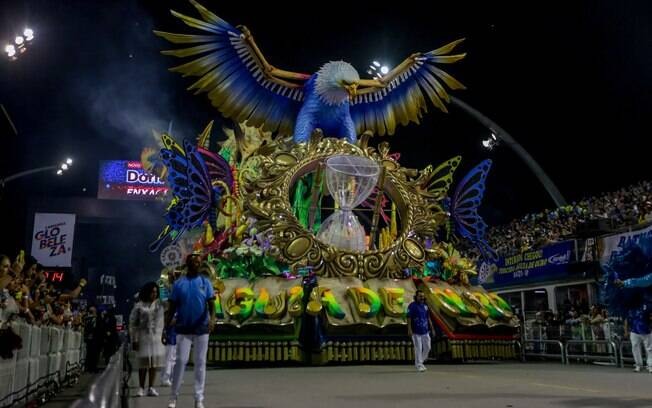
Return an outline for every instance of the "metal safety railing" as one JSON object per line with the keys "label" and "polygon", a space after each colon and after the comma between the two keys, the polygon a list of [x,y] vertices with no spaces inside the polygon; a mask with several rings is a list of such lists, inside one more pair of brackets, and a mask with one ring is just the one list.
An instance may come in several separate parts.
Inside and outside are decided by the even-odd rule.
{"label": "metal safety railing", "polygon": [[53,326],[38,326],[29,324],[21,320],[17,320],[10,323],[11,330],[22,339],[22,347],[14,352],[13,357],[6,359],[0,359],[0,407],[4,407],[37,403],[43,403],[55,395],[64,387],[69,386],[78,381],[82,371],[84,350],[81,332]]}
{"label": "metal safety railing", "polygon": [[[522,360],[526,361],[528,357],[542,357],[559,358],[562,364],[566,363],[565,347],[560,340],[549,340],[535,339],[537,340],[521,339]],[[559,350],[559,353],[555,352],[555,348]],[[534,347],[530,348],[526,345],[531,345]],[[557,347],[549,347],[549,345],[554,345]]]}
{"label": "metal safety railing", "polygon": [[[567,340],[564,345],[564,350],[566,357],[566,364],[570,364],[572,358],[585,361],[602,361],[606,360],[613,365],[617,365],[619,360],[618,347],[614,341],[602,340]],[[573,349],[572,351],[573,346],[582,346],[582,353],[576,353]]]}
{"label": "metal safety railing", "polygon": [[[626,362],[630,363],[634,363],[634,360],[632,350],[632,345],[630,341],[625,341],[619,342],[619,345],[620,367],[624,367]],[[627,349],[629,352],[626,356],[624,352],[624,351]]]}
{"label": "metal safety railing", "polygon": [[627,364],[634,363],[631,341],[614,335],[611,340],[590,340],[568,339],[555,340],[539,339],[521,339],[521,358],[524,363],[533,359],[543,359],[548,358],[559,360],[564,364],[569,364],[574,361],[579,362],[604,362],[610,365],[623,367]]}

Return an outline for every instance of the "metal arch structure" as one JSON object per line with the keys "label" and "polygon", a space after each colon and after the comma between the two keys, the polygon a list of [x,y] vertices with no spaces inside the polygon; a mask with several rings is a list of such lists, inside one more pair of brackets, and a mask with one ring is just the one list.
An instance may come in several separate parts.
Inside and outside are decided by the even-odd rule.
{"label": "metal arch structure", "polygon": [[510,147],[526,164],[542,184],[554,202],[556,206],[560,207],[568,204],[558,188],[532,156],[507,132],[493,121],[477,110],[458,98],[451,95],[451,104],[456,106],[471,116],[487,128],[500,140]]}

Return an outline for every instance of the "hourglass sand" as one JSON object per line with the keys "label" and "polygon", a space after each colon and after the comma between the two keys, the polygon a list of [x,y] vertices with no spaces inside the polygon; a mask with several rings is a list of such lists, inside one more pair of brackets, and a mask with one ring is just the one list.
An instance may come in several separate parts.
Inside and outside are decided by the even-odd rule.
{"label": "hourglass sand", "polygon": [[353,213],[353,209],[364,201],[371,193],[377,182],[379,171],[379,166],[376,162],[364,157],[348,155],[337,155],[326,160],[326,175],[327,187],[338,208],[322,224],[317,236],[321,241],[341,249],[357,252],[364,252],[366,248],[365,239],[365,231],[358,219]]}

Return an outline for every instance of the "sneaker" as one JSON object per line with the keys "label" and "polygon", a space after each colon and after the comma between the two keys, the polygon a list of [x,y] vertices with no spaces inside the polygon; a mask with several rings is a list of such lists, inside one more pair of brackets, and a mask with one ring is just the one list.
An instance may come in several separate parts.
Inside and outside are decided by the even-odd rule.
{"label": "sneaker", "polygon": [[155,397],[159,396],[159,394],[153,387],[149,387],[147,394],[148,396]]}
{"label": "sneaker", "polygon": [[639,372],[641,371],[641,367],[637,366],[635,366],[633,371],[635,372]]}
{"label": "sneaker", "polygon": [[423,372],[427,370],[426,369],[423,365],[419,365],[417,368],[418,373],[419,372]]}
{"label": "sneaker", "polygon": [[139,388],[138,393],[137,391],[137,396],[140,397],[146,396],[145,395],[146,393],[144,388]]}
{"label": "sneaker", "polygon": [[421,367],[421,371],[427,371],[427,367],[426,366],[422,364]]}
{"label": "sneaker", "polygon": [[169,408],[176,408],[177,403],[176,399],[170,399],[167,406]]}
{"label": "sneaker", "polygon": [[195,408],[205,408],[204,403],[203,405],[203,401],[199,400],[196,400],[195,403]]}
{"label": "sneaker", "polygon": [[166,387],[171,387],[172,385],[172,384],[171,380],[167,379],[161,382],[161,386]]}

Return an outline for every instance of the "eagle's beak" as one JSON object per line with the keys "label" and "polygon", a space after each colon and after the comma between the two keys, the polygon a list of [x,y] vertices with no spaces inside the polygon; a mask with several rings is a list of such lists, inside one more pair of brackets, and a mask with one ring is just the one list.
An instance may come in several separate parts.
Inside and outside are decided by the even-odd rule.
{"label": "eagle's beak", "polygon": [[350,99],[353,99],[357,94],[357,90],[358,84],[354,83],[352,84],[346,85],[344,86],[348,94]]}

